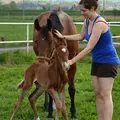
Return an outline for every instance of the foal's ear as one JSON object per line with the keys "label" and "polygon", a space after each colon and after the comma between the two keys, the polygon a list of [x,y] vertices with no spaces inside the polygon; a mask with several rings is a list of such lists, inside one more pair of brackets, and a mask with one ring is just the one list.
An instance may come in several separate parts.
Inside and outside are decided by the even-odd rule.
{"label": "foal's ear", "polygon": [[67,46],[67,41],[64,39],[63,38],[64,45]]}
{"label": "foal's ear", "polygon": [[40,29],[39,22],[37,18],[34,22],[34,28],[38,29],[36,30],[39,31]]}
{"label": "foal's ear", "polygon": [[47,22],[48,30],[50,31],[52,28],[52,23],[50,19],[48,17]]}

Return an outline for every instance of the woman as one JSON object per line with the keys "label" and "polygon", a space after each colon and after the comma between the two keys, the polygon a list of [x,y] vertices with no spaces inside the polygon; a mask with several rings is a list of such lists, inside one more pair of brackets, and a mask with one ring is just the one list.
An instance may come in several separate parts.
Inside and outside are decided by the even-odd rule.
{"label": "woman", "polygon": [[112,120],[113,109],[112,94],[112,90],[114,79],[117,74],[118,63],[119,65],[120,63],[120,59],[119,59],[113,44],[112,41],[112,37],[109,26],[108,25],[105,19],[97,13],[98,1],[96,0],[82,0],[79,2],[79,6],[81,13],[84,17],[85,18],[84,23],[82,27],[81,32],[80,34],[72,35],[64,35],[64,36],[56,30],[55,29],[55,34],[60,38],[64,38],[67,40],[81,40],[86,39],[88,42],[87,46],[76,56],[67,62],[71,65],[75,63],[79,60],[80,60],[84,57],[89,53],[91,52],[92,54],[92,61],[91,74],[93,82],[94,89],[96,98],[96,104],[97,110],[98,120]]}

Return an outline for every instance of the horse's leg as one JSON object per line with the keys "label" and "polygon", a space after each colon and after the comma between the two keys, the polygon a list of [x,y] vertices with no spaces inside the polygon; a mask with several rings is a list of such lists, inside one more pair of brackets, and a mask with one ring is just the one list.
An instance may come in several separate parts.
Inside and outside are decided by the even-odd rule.
{"label": "horse's leg", "polygon": [[51,118],[53,118],[53,114],[52,116],[53,112],[53,105],[52,107],[53,100],[49,93],[48,94],[45,90],[45,95],[44,108],[45,111],[48,112],[48,116],[46,117]]}
{"label": "horse's leg", "polygon": [[61,111],[64,118],[64,120],[68,120],[68,116],[65,103],[65,89],[63,89],[60,94],[60,99],[62,103],[62,110]]}
{"label": "horse's leg", "polygon": [[44,111],[47,112],[48,112],[48,94],[45,90],[45,96],[44,107]]}
{"label": "horse's leg", "polygon": [[19,109],[26,94],[27,94],[28,90],[24,90],[26,91],[21,91],[21,94],[17,101],[15,105],[13,114],[12,115],[10,120],[14,120],[14,117],[17,112]]}
{"label": "horse's leg", "polygon": [[34,113],[34,119],[36,120],[40,120],[40,117],[39,119],[38,115],[35,103],[36,103],[37,98],[44,92],[40,87],[41,86],[36,86],[36,89],[31,93],[29,97],[28,97],[33,111]]}
{"label": "horse's leg", "polygon": [[69,85],[68,89],[71,101],[71,106],[70,110],[71,114],[71,118],[76,118],[76,114],[75,101],[74,102],[75,98],[75,92],[74,79],[75,74],[76,70],[76,64],[73,64],[70,68],[70,70],[68,72],[69,81]]}
{"label": "horse's leg", "polygon": [[49,95],[49,101],[48,112],[48,116],[46,117],[51,118],[53,118],[53,114],[52,116],[53,112],[53,100],[50,94]]}
{"label": "horse's leg", "polygon": [[52,89],[48,89],[49,94],[51,95],[55,102],[56,106],[56,115],[55,120],[59,120],[59,115],[62,108],[62,103],[59,99],[58,94],[57,96],[57,91],[55,91],[55,90],[51,88]]}

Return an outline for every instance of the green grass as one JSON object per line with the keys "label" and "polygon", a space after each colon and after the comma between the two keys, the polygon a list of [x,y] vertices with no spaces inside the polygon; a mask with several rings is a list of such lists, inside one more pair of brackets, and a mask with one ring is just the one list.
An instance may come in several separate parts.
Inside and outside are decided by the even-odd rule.
{"label": "green grass", "polygon": [[[5,38],[6,41],[15,41],[26,40],[27,38],[26,33],[27,35],[27,28],[26,26],[28,25],[0,25],[0,42],[2,37]],[[23,16],[19,16],[19,18],[13,18],[15,19],[11,18],[12,19],[5,18],[7,19],[3,18],[0,18],[0,22],[24,22],[28,23],[26,22],[32,22],[33,24],[35,17],[30,19],[31,18],[23,20],[21,17]],[[4,46],[8,47],[13,46],[26,46],[26,43],[11,43],[9,44],[0,44],[0,47],[4,47]],[[120,27],[111,27],[111,31],[113,35],[118,36],[120,36],[119,31],[120,31]],[[29,40],[32,40],[33,38],[33,25],[30,25],[29,28]],[[81,30],[81,25],[76,25],[78,32],[82,31]],[[80,12],[77,12],[76,17],[81,17],[83,20],[83,17],[79,16],[78,13]],[[119,42],[120,40],[120,38],[115,39],[113,40]],[[75,13],[70,11],[71,14],[70,14],[74,19],[75,15],[74,17],[72,15],[73,14]],[[43,12],[42,10],[40,13]],[[112,15],[111,18],[113,17]],[[68,10],[67,12],[69,12]]]}
{"label": "green grass", "polygon": [[[19,82],[23,79],[24,75],[24,72],[29,65],[34,61],[36,60],[34,53],[32,51],[30,54],[26,55],[26,53],[19,51],[16,52],[8,53],[3,53],[2,56],[0,54],[0,64],[1,62],[0,69],[0,120],[9,120],[13,111],[15,102],[20,94],[16,89]],[[97,120],[96,110],[95,101],[95,97],[93,91],[92,85],[92,81],[90,76],[91,62],[91,56],[89,55],[82,60],[78,62],[77,67],[77,72],[75,77],[76,97],[75,101],[76,105],[78,120]],[[120,95],[120,86],[119,88],[120,82],[120,66],[118,70],[118,75],[115,80],[114,83],[113,89],[113,93],[114,109],[113,120],[120,120],[120,101],[119,103]],[[32,92],[35,87],[34,85],[33,87],[29,92],[29,93],[25,98],[21,107],[15,117],[15,120],[33,120],[34,118],[29,102],[27,98],[30,93]],[[37,102],[37,107],[39,115],[42,120],[49,120],[45,117],[47,117],[47,113],[43,111],[44,94],[40,96]],[[68,93],[68,85],[66,85],[66,104],[69,116],[69,120],[70,120],[70,111],[69,113],[70,105],[70,99]],[[117,48],[117,51],[120,58],[120,48]],[[62,116],[59,120],[63,120]],[[55,112],[54,110],[54,114],[55,116]]]}
{"label": "green grass", "polygon": [[34,53],[30,51],[28,55],[26,52],[25,52],[18,50],[17,51],[11,52],[5,52],[0,54],[0,64],[14,64],[12,65],[17,64],[15,65],[24,64],[22,63],[26,64],[27,63],[28,64],[29,62],[29,64],[33,62],[33,61],[37,59],[38,58],[36,58]]}
{"label": "green grass", "polygon": [[[26,25],[0,25],[0,40],[3,36],[4,37],[6,41],[15,41],[26,40],[27,38],[26,33],[27,35],[27,29]],[[111,27],[112,34],[115,35],[120,36],[119,31],[120,31],[120,27]],[[11,46],[26,46],[26,43],[12,43],[8,44],[5,44],[6,47]],[[29,31],[29,39],[32,40],[33,38],[33,25],[30,25],[29,28],[30,28]],[[76,25],[76,26],[78,30],[79,33],[81,29],[81,25]],[[1,47],[4,45],[0,44],[0,48]],[[117,38],[116,40],[119,41],[120,39]]]}
{"label": "green grass", "polygon": [[[1,28],[0,31],[1,32],[0,37],[5,37],[7,41],[8,40],[9,41],[10,40],[14,40],[12,41],[19,40],[26,40],[27,27],[26,26],[28,25],[0,25]],[[30,38],[32,38],[33,29],[33,25],[30,25],[30,33],[29,31],[30,35]]]}

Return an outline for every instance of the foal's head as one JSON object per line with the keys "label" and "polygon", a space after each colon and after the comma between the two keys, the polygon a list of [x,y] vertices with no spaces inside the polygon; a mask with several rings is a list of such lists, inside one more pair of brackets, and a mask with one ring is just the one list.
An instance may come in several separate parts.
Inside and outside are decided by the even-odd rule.
{"label": "foal's head", "polygon": [[[60,64],[62,67],[64,71],[68,71],[70,67],[68,63],[68,59],[69,53],[67,48],[68,47],[64,45],[60,45],[56,47],[55,48],[55,58],[57,62],[57,64]],[[59,66],[60,65],[58,65],[58,66]]]}

